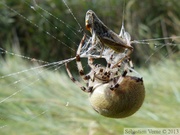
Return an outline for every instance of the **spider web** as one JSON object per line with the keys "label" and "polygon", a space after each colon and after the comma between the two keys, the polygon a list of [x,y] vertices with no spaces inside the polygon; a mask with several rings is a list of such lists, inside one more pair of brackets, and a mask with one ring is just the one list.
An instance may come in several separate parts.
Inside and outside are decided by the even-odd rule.
{"label": "spider web", "polygon": [[[100,120],[100,125],[98,118],[103,116],[97,115],[90,106],[88,102],[88,95],[80,91],[73,83],[69,83],[70,80],[62,70],[64,70],[64,63],[68,62],[72,62],[75,60],[75,56],[69,56],[69,58],[60,60],[54,62],[50,62],[20,54],[16,47],[12,52],[5,48],[0,48],[1,54],[5,54],[7,57],[5,61],[1,57],[0,71],[0,89],[1,93],[0,102],[0,133],[5,134],[81,134],[86,133],[92,135],[99,130],[102,123],[106,123],[106,125],[102,126],[100,130],[106,134],[114,134],[115,132],[107,128],[107,122],[112,120],[106,119],[108,120]],[[52,29],[61,30],[44,16],[49,15],[52,17],[62,25],[68,29],[76,36],[82,38],[82,31],[83,27],[79,22],[77,17],[71,9],[66,1],[60,1],[64,5],[72,18],[77,24],[77,29],[75,29],[61,18],[56,17],[47,10],[37,4],[35,0],[31,3],[25,2],[27,4],[27,8],[31,8],[35,14],[39,14],[40,18],[44,18],[45,22],[51,24]],[[101,46],[96,46],[95,49],[89,49],[91,38],[89,35],[85,42],[84,48],[82,49],[81,56],[86,57],[90,54],[94,56],[99,56],[101,48]],[[6,1],[2,1],[0,5],[9,9],[9,11],[17,14],[31,25],[38,29],[42,28],[38,23],[33,22],[28,18],[21,14],[17,10],[6,5]],[[61,45],[65,46],[75,54],[76,50],[64,42],[51,32],[44,29],[42,33],[58,41]],[[164,44],[160,44],[154,43],[155,51],[146,59],[145,64],[149,61],[154,54],[159,52],[159,50],[165,46],[177,46],[177,44],[168,43]],[[151,45],[150,41],[155,41],[160,40],[171,39],[171,37],[165,37],[161,38],[144,40],[134,40],[133,43],[141,45]],[[77,47],[79,43],[75,43],[66,33],[63,33],[64,38],[66,38]],[[87,118],[89,117],[83,113],[92,115],[92,118]],[[42,133],[34,130],[44,129]],[[180,36],[175,36],[174,39],[179,39]],[[114,125],[118,124],[118,122],[114,120]],[[42,15],[39,10],[43,11]],[[127,124],[123,120],[122,123]],[[77,68],[75,66],[70,68]],[[16,130],[20,128],[22,130]]]}

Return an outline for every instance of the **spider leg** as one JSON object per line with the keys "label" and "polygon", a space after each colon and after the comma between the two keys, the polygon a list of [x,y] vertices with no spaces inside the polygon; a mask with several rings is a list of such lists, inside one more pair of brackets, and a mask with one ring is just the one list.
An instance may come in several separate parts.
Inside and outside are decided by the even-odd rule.
{"label": "spider leg", "polygon": [[69,64],[65,63],[66,70],[70,78],[77,86],[81,88],[82,91],[89,92],[86,87],[85,87],[78,81],[73,77],[68,67],[68,65]]}
{"label": "spider leg", "polygon": [[91,92],[93,90],[93,86],[89,86],[91,85],[89,84],[94,82],[94,79],[91,78],[94,78],[94,74],[93,76],[90,76],[92,72],[90,74],[86,75],[85,76],[84,71],[81,61],[80,54],[82,46],[86,37],[86,35],[84,35],[80,43],[76,53],[76,62],[79,73],[82,80],[85,81],[85,82],[87,85],[86,91],[89,92]]}
{"label": "spider leg", "polygon": [[[80,54],[82,46],[86,37],[86,35],[84,35],[80,43],[76,53],[76,62],[77,66],[81,79],[85,81],[87,85],[89,82],[90,77],[89,75],[85,75],[84,72],[83,67],[81,61]],[[68,67],[68,64],[66,63],[65,62],[66,70],[71,80],[84,91],[87,92],[91,92],[91,91],[93,87],[88,87],[88,88],[83,86],[82,84],[73,77]]]}
{"label": "spider leg", "polygon": [[87,84],[89,82],[87,81],[91,78],[90,77],[89,75],[85,75],[84,72],[83,67],[81,62],[80,53],[82,46],[86,37],[86,35],[84,35],[80,43],[76,53],[76,62],[79,73],[83,81],[84,80]]}
{"label": "spider leg", "polygon": [[130,57],[128,58],[128,62],[131,69],[129,69],[130,72],[132,72],[131,68],[132,69],[134,69],[134,66],[132,61]]}
{"label": "spider leg", "polygon": [[102,65],[98,64],[95,64],[94,66],[93,62],[93,58],[92,57],[88,57],[88,63],[91,68],[91,72],[88,74],[90,74],[91,82],[88,87],[94,87],[94,85],[96,85],[99,80],[101,83],[107,83],[110,79],[110,74],[111,76],[110,71],[111,70],[106,71],[106,67],[105,69]]}
{"label": "spider leg", "polygon": [[109,57],[109,59],[106,59],[107,64],[106,67],[106,72],[109,73],[110,73],[110,77],[109,80],[113,78],[114,78],[114,77],[119,75],[119,70],[121,66],[122,63],[119,63],[117,67],[113,68],[112,67],[113,63],[112,65],[112,60],[113,62],[115,58],[114,54],[111,54]]}
{"label": "spider leg", "polygon": [[124,70],[124,71],[120,77],[119,78],[116,84],[115,85],[110,87],[111,90],[114,90],[118,88],[123,80],[127,73],[127,70]]}
{"label": "spider leg", "polygon": [[118,62],[114,65],[113,66],[112,68],[115,68],[116,67],[126,59],[129,58],[130,54],[133,52],[133,48],[129,49],[131,48],[127,48],[128,50],[127,54]]}
{"label": "spider leg", "polygon": [[93,61],[94,61],[92,57],[88,57],[88,64],[92,70],[93,69],[96,67],[93,65]]}
{"label": "spider leg", "polygon": [[96,66],[94,64],[93,66],[93,61],[94,61],[92,57],[88,57],[88,65],[90,66],[91,70],[92,71],[88,74],[91,74],[91,77],[90,77],[93,82],[94,82],[95,78],[95,74],[96,74],[95,70],[94,70]]}
{"label": "spider leg", "polygon": [[[123,72],[119,78],[118,79],[116,83],[114,84],[116,85],[112,85],[110,88],[111,90],[115,90],[115,89],[119,88],[120,85],[124,78],[127,74],[128,72],[127,68],[127,64],[126,64]],[[114,79],[115,79],[115,78],[114,77]]]}
{"label": "spider leg", "polygon": [[95,45],[96,43],[96,35],[94,31],[92,33],[92,45]]}
{"label": "spider leg", "polygon": [[130,68],[134,69],[134,66],[132,60],[129,58],[128,57]]}

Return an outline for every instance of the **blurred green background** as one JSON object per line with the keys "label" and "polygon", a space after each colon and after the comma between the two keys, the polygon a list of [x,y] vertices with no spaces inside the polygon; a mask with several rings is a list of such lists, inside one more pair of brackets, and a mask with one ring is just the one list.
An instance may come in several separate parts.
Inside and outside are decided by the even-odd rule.
{"label": "blurred green background", "polygon": [[[1,13],[0,14],[1,19],[0,24],[0,44],[5,48],[15,42],[17,37],[19,42],[21,51],[27,56],[31,56],[48,61],[55,61],[64,59],[75,55],[75,51],[80,40],[83,34],[79,26],[65,5],[61,0],[45,0],[47,1],[36,0],[36,2],[28,0],[19,0],[15,1],[11,0],[0,2],[7,4],[7,6],[0,4]],[[135,50],[132,56],[134,62],[140,65],[155,51],[155,44],[160,44],[158,52],[154,54],[156,55],[150,59],[146,65],[152,61],[159,61],[159,58],[166,56],[171,57],[171,55],[179,51],[179,45],[173,46],[168,45],[162,46],[167,43],[179,44],[179,38],[172,38],[179,35],[180,31],[180,13],[179,15],[180,3],[176,0],[147,0],[143,1],[137,0],[110,0],[112,1],[104,0],[67,0],[67,3],[83,29],[87,33],[84,28],[84,22],[85,14],[88,9],[94,10],[99,17],[107,26],[117,33],[119,33],[122,23],[124,9],[124,17],[125,27],[132,37],[132,40],[136,40],[151,39],[163,37],[172,37],[171,39],[156,41],[158,42],[153,41],[151,45],[147,44],[134,45]],[[34,6],[34,10],[30,7]],[[49,32],[51,35],[45,33]],[[52,15],[48,14],[49,11]],[[39,27],[35,27],[36,24]]]}
{"label": "blurred green background", "polygon": [[[180,55],[179,51],[180,47],[180,38],[178,38],[180,31],[180,3],[176,0],[147,0],[143,1],[137,0],[126,0],[124,5],[124,0],[66,0],[68,5],[84,31],[84,20],[85,14],[88,9],[93,9],[106,25],[117,33],[119,33],[122,24],[123,12],[123,8],[125,13],[124,15],[125,27],[132,37],[132,40],[137,40],[142,42],[137,45],[133,45],[135,49],[132,56],[135,68],[143,77],[146,90],[146,99],[141,109],[132,116],[124,119],[112,119],[101,116],[92,109],[88,101],[88,94],[83,92],[73,83],[69,79],[64,71],[64,66],[60,67],[59,70],[55,70],[56,67],[50,66],[46,68],[35,68],[40,66],[35,62],[12,55],[1,50],[2,57],[0,57],[0,134],[7,135],[74,135],[78,134],[87,135],[116,135],[123,134],[123,129],[129,127],[135,128],[158,127],[180,127],[179,117],[180,105],[180,69]],[[0,5],[0,47],[15,53],[50,62],[66,59],[74,56],[78,45],[83,34],[81,29],[69,10],[61,0],[38,0],[34,1],[26,0],[1,0]],[[161,38],[163,37],[172,37],[171,39],[155,41],[148,40],[143,42],[141,40]],[[70,68],[75,71],[77,66],[70,62]],[[83,65],[87,67],[86,60]]]}

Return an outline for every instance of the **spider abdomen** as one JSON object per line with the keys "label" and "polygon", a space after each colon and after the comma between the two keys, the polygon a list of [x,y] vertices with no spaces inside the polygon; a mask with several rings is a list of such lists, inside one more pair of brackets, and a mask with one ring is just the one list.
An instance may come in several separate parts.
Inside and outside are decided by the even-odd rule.
{"label": "spider abdomen", "polygon": [[122,118],[127,117],[135,113],[141,106],[144,100],[145,94],[145,89],[143,84],[143,80],[139,78],[130,76],[126,76],[123,80],[118,88],[113,90],[110,89],[112,82],[106,83],[99,86],[94,89],[90,96],[90,102],[95,111],[104,116],[114,118]]}

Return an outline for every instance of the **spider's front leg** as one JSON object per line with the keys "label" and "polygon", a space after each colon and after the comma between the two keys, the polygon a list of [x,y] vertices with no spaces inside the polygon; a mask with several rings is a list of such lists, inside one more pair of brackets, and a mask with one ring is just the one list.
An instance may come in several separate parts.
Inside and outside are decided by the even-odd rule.
{"label": "spider's front leg", "polygon": [[[86,37],[86,35],[84,35],[79,45],[76,55],[76,62],[79,73],[83,81],[84,80],[88,85],[90,77],[89,75],[85,75],[84,72],[81,61],[80,54],[81,48],[83,44]],[[84,91],[87,92],[92,92],[89,90],[89,86],[88,88],[83,86],[82,84],[73,77],[68,67],[68,64],[66,63],[65,62],[66,70],[71,80]]]}
{"label": "spider's front leg", "polygon": [[90,76],[89,75],[85,75],[84,72],[84,71],[81,61],[80,55],[81,49],[86,37],[86,35],[84,35],[80,43],[76,53],[76,62],[79,73],[83,81],[86,81],[84,82],[88,83],[88,81],[90,78]]}
{"label": "spider's front leg", "polygon": [[76,57],[76,61],[78,70],[80,75],[83,81],[84,80],[86,82],[87,88],[87,92],[92,92],[94,86],[93,86],[95,82],[94,83],[95,79],[95,76],[96,72],[94,72],[95,66],[93,64],[93,59],[90,58],[92,57],[88,57],[88,63],[92,70],[91,70],[89,74],[85,75],[84,72],[84,71],[81,61],[80,55],[81,49],[86,37],[86,35],[84,35],[79,46],[77,50]]}

